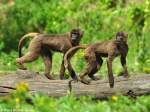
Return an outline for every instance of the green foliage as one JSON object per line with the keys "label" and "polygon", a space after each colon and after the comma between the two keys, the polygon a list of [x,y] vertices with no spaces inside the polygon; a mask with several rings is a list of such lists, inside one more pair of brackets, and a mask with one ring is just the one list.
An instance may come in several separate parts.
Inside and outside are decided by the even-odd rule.
{"label": "green foliage", "polygon": [[17,53],[14,51],[10,52],[12,53],[7,54],[3,52],[0,54],[0,58],[1,56],[0,60],[0,64],[1,70],[6,71],[11,71],[16,70],[16,66],[14,65],[16,65],[15,58],[17,57]]}
{"label": "green foliage", "polygon": [[[1,56],[0,60],[1,70],[16,70],[15,61],[16,56],[17,58],[17,45],[20,38],[25,34],[29,32],[54,33],[62,33],[70,31],[71,28],[80,27],[84,32],[84,37],[81,43],[86,44],[95,43],[99,41],[111,39],[117,31],[126,31],[129,36],[128,45],[129,43],[129,51],[127,59],[129,70],[131,72],[136,72],[140,71],[144,72],[149,73],[150,65],[149,58],[150,50],[149,51],[150,45],[149,35],[150,27],[150,4],[148,0],[141,4],[137,3],[131,4],[130,3],[126,4],[123,0],[117,0],[118,2],[113,7],[112,2],[115,0],[73,0],[39,0],[35,1],[31,0],[14,0],[14,5],[10,6],[6,4],[0,4],[0,27],[0,56]],[[82,56],[77,54],[73,59],[72,63],[76,71],[80,72],[86,64]],[[62,55],[58,54],[54,54],[53,72],[58,72],[59,66],[61,62]],[[35,69],[43,71],[44,66],[41,60],[39,60],[28,65],[30,69]],[[119,58],[114,64],[115,67],[114,72],[116,75],[121,69],[119,62]],[[104,66],[100,72],[102,74],[106,74],[105,61]],[[33,68],[32,64],[36,65]],[[7,67],[4,65],[10,65]]]}

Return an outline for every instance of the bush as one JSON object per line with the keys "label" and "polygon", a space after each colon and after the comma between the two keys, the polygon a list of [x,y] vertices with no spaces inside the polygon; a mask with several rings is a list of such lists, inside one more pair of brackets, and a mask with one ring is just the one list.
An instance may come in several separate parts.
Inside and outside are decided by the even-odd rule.
{"label": "bush", "polygon": [[[1,17],[0,18],[0,27],[1,25],[0,34],[0,52],[10,53],[13,51],[17,51],[17,45],[20,38],[25,34],[29,32],[54,33],[62,33],[70,31],[71,28],[80,27],[84,32],[84,37],[81,43],[86,44],[95,43],[95,42],[109,39],[113,37],[117,31],[126,31],[129,35],[129,39],[128,41],[129,45],[128,64],[130,71],[134,72],[139,70],[143,70],[145,67],[141,69],[139,65],[141,66],[141,62],[146,65],[147,69],[150,64],[146,61],[150,60],[148,56],[150,51],[148,50],[150,46],[149,47],[149,42],[150,42],[148,33],[150,29],[149,27],[150,23],[149,9],[150,5],[149,1],[147,0],[142,4],[127,4],[126,7],[119,4],[112,8],[108,7],[111,0],[105,0],[101,1],[97,0],[94,1],[90,0],[74,0],[76,1],[68,0],[61,0],[63,1],[55,0],[45,0],[41,1],[39,0],[35,1],[31,0],[25,1],[27,0],[14,0],[14,5],[8,6],[7,4],[1,5],[0,12]],[[81,55],[77,55],[75,59],[72,60],[73,65],[80,65],[75,67],[78,73],[82,68],[83,70],[84,63],[80,56]],[[58,59],[62,58],[56,54],[56,58]],[[120,70],[116,69],[114,73],[116,73]],[[118,65],[119,61],[114,62]],[[139,21],[140,17],[144,18]],[[102,71],[106,71],[105,67]],[[142,60],[144,54],[144,61]],[[136,67],[132,65],[135,63]],[[53,66],[58,66],[57,64]],[[119,68],[120,65],[116,67]],[[60,61],[57,63],[61,63]]]}

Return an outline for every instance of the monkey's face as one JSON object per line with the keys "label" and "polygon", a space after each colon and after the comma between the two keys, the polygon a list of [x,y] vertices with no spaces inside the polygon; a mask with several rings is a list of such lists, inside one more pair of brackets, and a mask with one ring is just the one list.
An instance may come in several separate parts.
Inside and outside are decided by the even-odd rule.
{"label": "monkey's face", "polygon": [[83,36],[83,32],[79,29],[73,29],[71,32],[71,39],[72,45],[78,45],[80,41]]}
{"label": "monkey's face", "polygon": [[127,42],[128,35],[126,33],[122,32],[118,32],[116,35],[116,40],[119,42]]}

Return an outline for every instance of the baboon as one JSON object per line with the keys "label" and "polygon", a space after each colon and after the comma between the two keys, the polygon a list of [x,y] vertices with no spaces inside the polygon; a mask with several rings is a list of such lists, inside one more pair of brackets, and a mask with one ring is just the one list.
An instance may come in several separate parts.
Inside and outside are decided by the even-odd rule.
{"label": "baboon", "polygon": [[64,63],[66,68],[70,69],[71,63],[70,65],[70,60],[71,58],[75,53],[78,49],[85,49],[84,57],[87,63],[87,65],[82,72],[81,72],[79,76],[80,78],[79,80],[84,83],[88,84],[89,82],[83,79],[87,74],[91,79],[95,80],[99,80],[98,79],[94,74],[99,70],[103,63],[103,61],[102,57],[107,57],[107,61],[108,75],[110,87],[113,88],[114,86],[114,79],[112,69],[112,62],[114,59],[116,57],[120,55],[121,63],[123,67],[123,70],[122,75],[125,77],[129,77],[128,72],[126,64],[126,57],[128,52],[128,48],[127,39],[128,37],[126,33],[122,32],[117,32],[116,35],[115,39],[110,40],[106,41],[100,42],[93,44],[85,46],[81,45],[72,48],[68,50],[64,57]]}
{"label": "baboon", "polygon": [[[80,41],[83,36],[83,32],[79,29],[72,29],[69,33],[63,34],[55,34],[51,35],[47,34],[33,33],[29,33],[23,36],[19,42],[18,48],[19,54],[19,58],[16,59],[17,64],[20,69],[26,69],[23,65],[23,63],[31,62],[35,60],[40,56],[42,57],[45,65],[45,76],[49,79],[53,79],[51,75],[50,76],[50,71],[52,67],[52,52],[59,52],[65,54],[71,47],[79,45]],[[29,45],[29,50],[27,54],[23,56],[22,57],[21,50],[22,49],[25,39],[30,37],[31,37],[32,37],[32,39]],[[62,62],[60,72],[60,79],[64,79],[64,75],[65,69],[64,64],[64,60],[62,60]],[[76,79],[76,76],[74,70],[71,68],[70,67],[69,71],[73,79]],[[63,57],[64,59],[64,54]]]}

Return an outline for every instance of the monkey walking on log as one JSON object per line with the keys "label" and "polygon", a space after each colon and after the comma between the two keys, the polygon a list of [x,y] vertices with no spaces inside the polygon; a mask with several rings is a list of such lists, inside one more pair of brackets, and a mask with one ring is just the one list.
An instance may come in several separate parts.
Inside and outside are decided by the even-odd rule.
{"label": "monkey walking on log", "polygon": [[68,70],[71,68],[72,68],[70,63],[71,57],[75,54],[78,49],[85,49],[85,52],[84,57],[87,63],[87,65],[84,69],[80,74],[79,76],[80,78],[79,80],[84,83],[87,84],[90,82],[83,79],[87,74],[91,79],[96,80],[100,79],[93,75],[99,70],[103,63],[103,61],[102,57],[107,57],[107,61],[108,75],[110,87],[113,88],[114,86],[114,79],[112,69],[112,63],[115,57],[119,56],[120,54],[120,60],[123,67],[123,71],[121,74],[125,77],[129,77],[128,72],[126,64],[126,57],[128,52],[128,48],[127,39],[128,37],[126,33],[122,32],[118,32],[114,40],[111,40],[100,42],[93,44],[85,46],[81,45],[74,47],[68,50],[64,57],[64,62],[65,66]]}
{"label": "monkey walking on log", "polygon": [[[45,76],[49,79],[53,79],[51,75],[50,76],[50,71],[52,67],[52,52],[59,52],[65,54],[68,50],[74,46],[75,46],[79,45],[80,41],[83,36],[83,32],[79,29],[73,29],[68,33],[60,35],[56,34],[50,35],[46,34],[34,33],[29,33],[25,35],[20,39],[18,47],[19,54],[19,58],[16,59],[17,64],[20,69],[26,69],[23,65],[23,63],[31,62],[35,60],[40,56],[42,56],[45,66]],[[23,56],[22,57],[21,50],[22,49],[25,39],[30,37],[31,37],[32,37],[32,39],[29,45],[29,50],[27,54]],[[60,79],[64,79],[64,74],[65,70],[64,63],[64,59],[62,61],[60,72]],[[69,71],[71,75],[72,78],[75,79],[77,78],[75,73],[73,69],[70,67]],[[64,58],[64,54],[63,57]]]}

